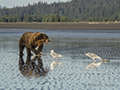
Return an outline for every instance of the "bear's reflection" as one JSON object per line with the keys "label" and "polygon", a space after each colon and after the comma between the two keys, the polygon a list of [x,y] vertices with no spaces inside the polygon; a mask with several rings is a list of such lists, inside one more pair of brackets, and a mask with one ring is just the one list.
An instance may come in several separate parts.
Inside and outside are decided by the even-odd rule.
{"label": "bear's reflection", "polygon": [[45,76],[48,72],[49,70],[48,69],[43,67],[43,63],[41,57],[39,56],[35,56],[32,60],[30,55],[29,54],[27,57],[27,59],[25,63],[23,57],[20,57],[19,60],[19,69],[22,74],[27,77],[34,76],[38,77],[43,76]]}

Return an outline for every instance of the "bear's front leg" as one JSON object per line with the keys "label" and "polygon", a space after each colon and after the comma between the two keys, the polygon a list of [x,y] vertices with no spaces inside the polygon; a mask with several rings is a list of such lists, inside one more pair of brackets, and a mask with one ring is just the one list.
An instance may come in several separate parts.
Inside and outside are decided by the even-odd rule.
{"label": "bear's front leg", "polygon": [[[34,49],[37,49],[35,50],[39,52],[38,55],[42,56],[42,50],[40,50],[38,46]],[[40,53],[40,51],[41,51],[41,52]]]}
{"label": "bear's front leg", "polygon": [[38,53],[38,55],[43,55],[41,54],[43,47],[43,45],[39,45],[41,46],[38,46],[35,48]]}
{"label": "bear's front leg", "polygon": [[43,47],[44,42],[39,40],[35,42],[35,44],[30,46],[30,50],[36,54],[37,55],[41,55],[41,54]]}
{"label": "bear's front leg", "polygon": [[19,45],[19,55],[21,58],[24,54],[23,55],[24,46],[20,45],[22,46]]}
{"label": "bear's front leg", "polygon": [[32,47],[32,48],[29,49],[36,54],[36,55],[40,53],[40,51],[39,51]]}
{"label": "bear's front leg", "polygon": [[31,54],[31,51],[29,47],[28,49],[26,46],[27,54],[27,55],[31,56],[32,55],[34,54]]}

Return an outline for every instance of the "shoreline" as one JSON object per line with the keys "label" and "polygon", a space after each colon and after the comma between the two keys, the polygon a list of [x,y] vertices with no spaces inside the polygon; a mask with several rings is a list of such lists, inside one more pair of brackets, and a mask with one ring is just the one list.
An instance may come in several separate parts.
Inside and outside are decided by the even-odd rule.
{"label": "shoreline", "polygon": [[3,29],[55,29],[53,30],[58,29],[60,29],[69,30],[67,29],[71,30],[69,29],[73,30],[71,29],[80,30],[120,30],[120,23],[118,22],[39,22],[41,23],[37,22],[30,22],[32,23],[28,22],[29,23],[25,22],[19,22],[15,23],[0,23],[0,28]]}

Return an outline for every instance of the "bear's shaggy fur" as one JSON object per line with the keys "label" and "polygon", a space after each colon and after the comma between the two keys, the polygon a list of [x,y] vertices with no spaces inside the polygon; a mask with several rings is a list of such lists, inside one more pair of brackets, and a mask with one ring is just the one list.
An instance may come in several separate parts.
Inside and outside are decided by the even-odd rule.
{"label": "bear's shaggy fur", "polygon": [[[27,55],[31,55],[31,51],[35,53],[36,54],[40,54],[41,51],[42,53],[43,45],[45,42],[46,44],[50,41],[48,36],[46,34],[38,32],[35,33],[31,32],[27,32],[23,34],[19,40],[19,53],[20,57],[24,55],[23,52],[23,51],[26,46],[27,51]],[[35,48],[38,47],[37,49]]]}

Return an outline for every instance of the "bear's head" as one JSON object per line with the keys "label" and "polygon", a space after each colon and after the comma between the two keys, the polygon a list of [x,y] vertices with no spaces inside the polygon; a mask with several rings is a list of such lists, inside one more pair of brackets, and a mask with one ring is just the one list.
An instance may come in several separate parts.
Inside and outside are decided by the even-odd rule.
{"label": "bear's head", "polygon": [[31,36],[29,39],[29,44],[30,44],[34,45],[36,41],[42,40],[42,42],[43,40],[46,45],[49,41],[50,42],[49,38],[46,34],[38,32],[37,32],[32,35]]}
{"label": "bear's head", "polygon": [[50,43],[49,37],[45,34],[41,34],[41,36],[42,36],[45,43],[46,45],[49,41]]}

